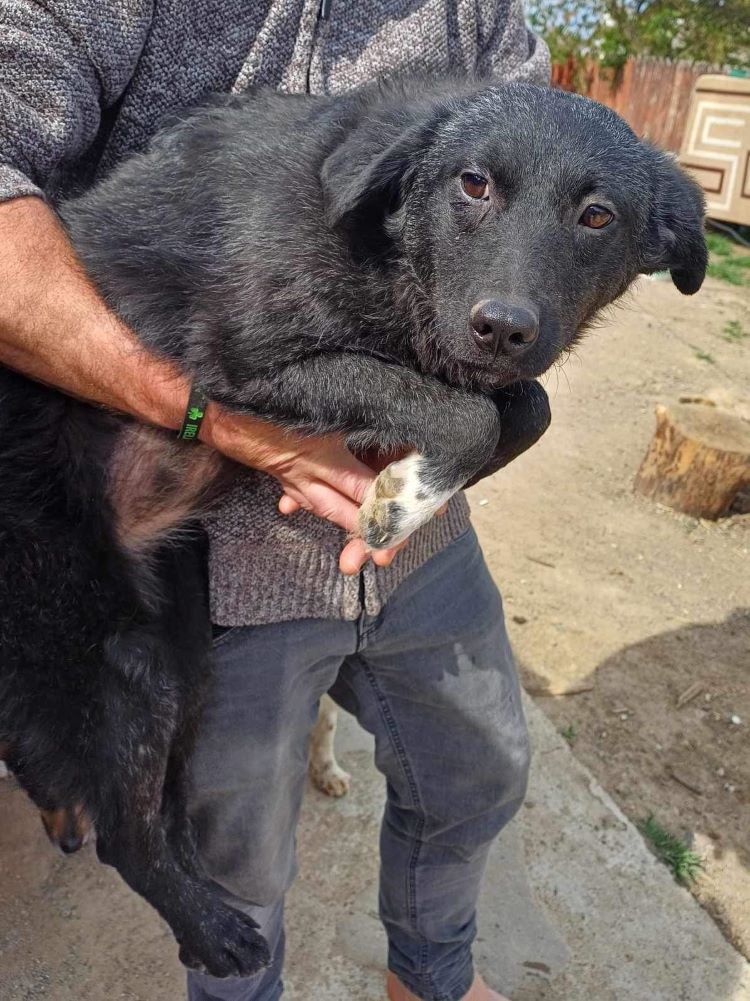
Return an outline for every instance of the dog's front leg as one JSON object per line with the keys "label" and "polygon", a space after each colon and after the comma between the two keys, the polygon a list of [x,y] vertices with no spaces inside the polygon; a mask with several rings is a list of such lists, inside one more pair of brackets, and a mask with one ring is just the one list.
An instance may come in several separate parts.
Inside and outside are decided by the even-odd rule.
{"label": "dog's front leg", "polygon": [[[500,435],[492,455],[466,479],[466,470],[473,461],[470,456],[457,456],[458,464],[438,455],[432,463],[430,457],[412,453],[401,460],[390,464],[372,488],[361,510],[362,535],[373,549],[381,547],[380,538],[399,540],[411,532],[409,518],[419,525],[426,519],[422,516],[426,505],[430,517],[455,490],[454,483],[460,481],[460,486],[469,486],[507,465],[537,442],[549,427],[551,416],[547,393],[537,381],[516,382],[489,395],[497,410],[500,421]],[[416,495],[424,492],[422,485],[426,479],[432,487],[424,498]],[[408,502],[404,511],[404,496]]]}
{"label": "dog's front leg", "polygon": [[403,541],[434,516],[471,476],[471,472],[442,453],[411,451],[402,459],[392,462],[382,470],[366,494],[359,513],[359,533],[371,550],[390,548]]}
{"label": "dog's front leg", "polygon": [[363,539],[371,549],[388,548],[407,538],[492,458],[501,432],[501,417],[490,396],[459,389],[407,368],[364,355],[334,353],[311,357],[244,384],[235,397],[218,400],[233,409],[241,409],[296,429],[321,434],[340,433],[355,451],[376,448],[386,453],[408,450],[407,456],[388,465],[376,478],[362,505],[359,528]]}
{"label": "dog's front leg", "polygon": [[549,428],[551,421],[551,412],[548,395],[540,383],[536,381],[519,381],[492,393],[492,399],[499,411],[502,431],[495,450],[490,460],[464,485],[469,486],[505,467],[534,445]]}

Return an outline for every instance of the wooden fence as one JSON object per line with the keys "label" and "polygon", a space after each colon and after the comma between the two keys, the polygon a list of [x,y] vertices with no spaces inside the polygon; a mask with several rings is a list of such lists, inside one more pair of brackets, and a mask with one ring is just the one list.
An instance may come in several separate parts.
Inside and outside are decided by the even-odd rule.
{"label": "wooden fence", "polygon": [[704,73],[723,72],[718,68],[705,65],[656,59],[629,59],[618,73],[607,69],[592,61],[577,61],[571,58],[566,63],[553,65],[553,86],[583,94],[612,108],[625,118],[637,134],[669,150],[679,152],[695,80]]}

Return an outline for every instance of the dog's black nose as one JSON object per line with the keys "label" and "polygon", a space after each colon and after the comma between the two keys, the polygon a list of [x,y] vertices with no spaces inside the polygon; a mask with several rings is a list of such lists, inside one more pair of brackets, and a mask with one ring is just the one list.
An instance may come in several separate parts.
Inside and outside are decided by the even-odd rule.
{"label": "dog's black nose", "polygon": [[476,304],[471,310],[470,321],[472,335],[478,345],[494,356],[520,357],[537,341],[539,329],[538,318],[532,311],[522,306],[510,304],[494,299],[486,299]]}

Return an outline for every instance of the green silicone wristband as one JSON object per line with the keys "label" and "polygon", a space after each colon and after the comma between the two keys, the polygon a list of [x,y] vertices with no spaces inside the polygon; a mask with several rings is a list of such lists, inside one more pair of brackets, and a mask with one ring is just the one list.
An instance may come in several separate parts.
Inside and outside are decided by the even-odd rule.
{"label": "green silicone wristband", "polygon": [[179,440],[192,441],[197,440],[208,402],[207,394],[199,387],[194,384],[191,389],[184,418],[178,433]]}

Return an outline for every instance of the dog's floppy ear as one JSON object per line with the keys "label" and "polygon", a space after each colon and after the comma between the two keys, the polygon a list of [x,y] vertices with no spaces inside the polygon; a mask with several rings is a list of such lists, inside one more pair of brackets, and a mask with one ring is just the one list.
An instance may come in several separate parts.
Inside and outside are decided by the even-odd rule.
{"label": "dog's floppy ear", "polygon": [[405,126],[401,130],[382,124],[379,131],[371,124],[354,130],[324,161],[321,171],[321,182],[324,196],[326,221],[332,227],[341,223],[353,213],[367,208],[376,209],[384,216],[398,208],[416,169],[420,156],[429,144],[429,130],[423,121]]}
{"label": "dog's floppy ear", "polygon": [[669,154],[656,153],[654,169],[655,175],[647,253],[643,271],[647,273],[669,269],[675,285],[682,294],[691,295],[699,290],[705,277],[708,255],[704,234],[704,220],[705,204],[703,194],[699,187]]}

